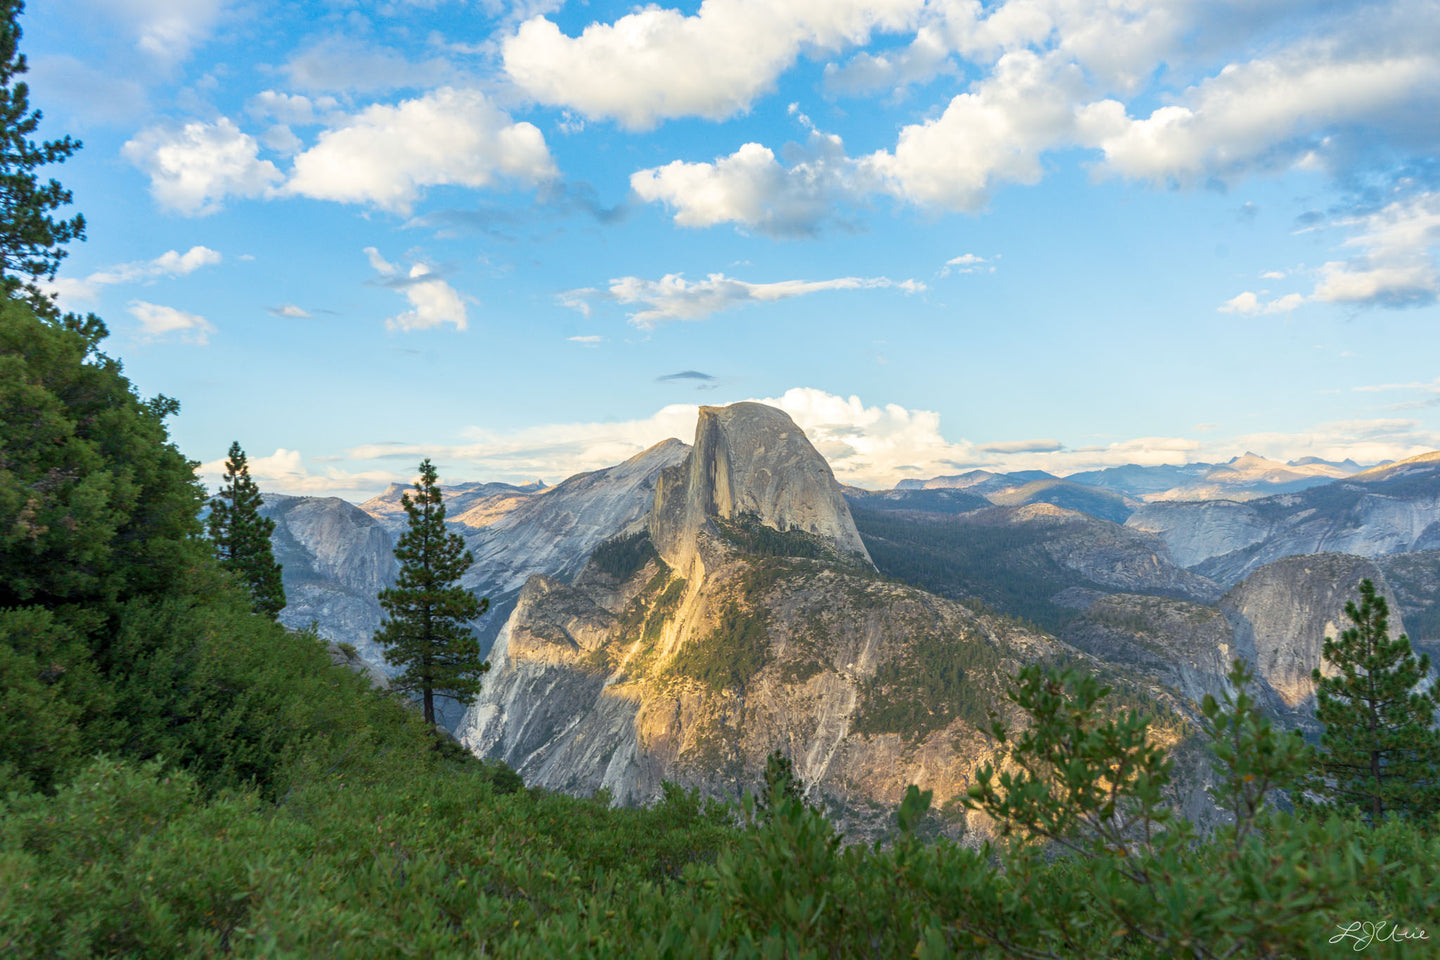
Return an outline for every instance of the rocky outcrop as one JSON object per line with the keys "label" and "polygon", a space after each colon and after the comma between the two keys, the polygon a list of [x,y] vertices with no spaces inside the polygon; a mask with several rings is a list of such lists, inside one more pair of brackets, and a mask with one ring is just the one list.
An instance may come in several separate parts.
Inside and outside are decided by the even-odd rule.
{"label": "rocky outcrop", "polygon": [[1277,709],[1289,708],[1303,715],[1313,710],[1314,688],[1311,672],[1318,668],[1328,675],[1330,667],[1322,662],[1323,641],[1327,637],[1335,638],[1352,624],[1344,613],[1346,602],[1357,600],[1360,580],[1370,578],[1391,606],[1390,633],[1397,637],[1404,629],[1396,599],[1375,562],[1362,557],[1331,553],[1285,558],[1259,569],[1224,597],[1220,605],[1234,628],[1234,652],[1255,665],[1257,676],[1274,696]]}
{"label": "rocky outcrop", "polygon": [[1146,504],[1125,521],[1128,527],[1156,534],[1165,540],[1177,562],[1219,582],[1232,585],[1260,567],[1284,557],[1325,552],[1338,552],[1373,558],[1399,552],[1432,548],[1440,518],[1440,459],[1427,455],[1310,489],[1246,502],[1221,501]]}
{"label": "rocky outcrop", "polygon": [[484,691],[455,732],[479,754],[505,759],[531,784],[584,795],[605,787],[619,803],[649,802],[667,779],[730,798],[759,784],[768,754],[778,749],[791,758],[812,793],[856,837],[882,825],[911,782],[935,791],[937,809],[967,789],[975,769],[995,755],[987,730],[990,710],[1009,711],[1003,693],[1011,673],[1026,661],[1081,653],[1013,622],[978,614],[961,604],[877,576],[870,564],[828,469],[784,414],[747,404],[702,410],[695,447],[686,460],[661,472],[649,517],[648,542],[624,539],[598,553],[571,584],[548,577],[531,577],[495,645]]}
{"label": "rocky outcrop", "polygon": [[687,576],[695,557],[695,546],[700,532],[714,533],[713,518],[735,520],[747,517],[778,531],[800,531],[820,539],[840,554],[870,560],[831,468],[787,414],[770,406],[746,402],[723,407],[700,407],[693,449],[685,461],[662,472],[647,523],[653,544],[667,563]]}
{"label": "rocky outcrop", "polygon": [[397,572],[391,537],[376,520],[345,500],[266,494],[260,513],[276,521],[271,547],[282,568],[282,580],[288,604],[279,615],[280,622],[297,630],[315,624],[321,638],[352,645],[366,661],[383,669],[383,659],[372,639],[384,616],[377,599],[379,591],[392,583]]}

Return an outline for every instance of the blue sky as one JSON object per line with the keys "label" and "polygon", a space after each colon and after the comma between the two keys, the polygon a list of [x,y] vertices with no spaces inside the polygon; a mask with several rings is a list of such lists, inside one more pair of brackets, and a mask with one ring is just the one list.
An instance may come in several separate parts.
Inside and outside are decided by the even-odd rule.
{"label": "blue sky", "polygon": [[76,134],[86,147],[55,171],[91,224],[56,279],[63,306],[100,313],[113,331],[108,347],[142,390],[182,401],[171,431],[185,454],[213,468],[233,439],[244,445],[263,489],[363,498],[433,456],[445,480],[547,480],[614,463],[670,435],[691,439],[696,405],[764,398],[789,411],[845,481],[875,487],[978,467],[1072,472],[1110,464],[1224,460],[1241,452],[1373,462],[1440,448],[1440,3],[1255,0],[709,0],[672,6],[521,0],[42,0],[21,20],[43,135]]}

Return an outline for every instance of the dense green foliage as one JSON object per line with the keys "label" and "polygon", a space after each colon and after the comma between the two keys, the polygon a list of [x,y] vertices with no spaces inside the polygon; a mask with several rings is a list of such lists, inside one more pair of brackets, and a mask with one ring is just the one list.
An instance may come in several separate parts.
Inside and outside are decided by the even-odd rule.
{"label": "dense green foliage", "polygon": [[222,566],[233,573],[247,589],[256,611],[275,619],[286,604],[281,568],[274,558],[270,543],[276,523],[258,512],[264,500],[249,474],[247,457],[238,442],[231,442],[220,492],[211,500],[207,526],[208,532]]}
{"label": "dense green foliage", "polygon": [[854,558],[841,557],[824,539],[805,531],[796,529],[781,531],[765,524],[754,514],[743,514],[732,519],[713,518],[723,537],[749,556],[768,558],[791,557],[830,560],[836,562],[852,562]]}
{"label": "dense green foliage", "polygon": [[374,638],[384,649],[385,661],[403,669],[392,681],[393,689],[420,694],[424,718],[432,726],[435,721],[434,696],[439,694],[468,705],[480,691],[481,677],[491,666],[480,658],[478,638],[469,624],[488,609],[488,599],[478,599],[458,582],[475,560],[460,535],[445,530],[446,511],[435,469],[428,458],[422,461],[413,499],[407,492],[401,500],[410,524],[396,545],[395,556],[401,567],[394,587],[381,590],[378,600],[388,616]]}
{"label": "dense green foliage", "polygon": [[983,603],[987,607],[1037,624],[1053,634],[1077,615],[1075,610],[1052,604],[1051,597],[1070,586],[1105,589],[1055,562],[1042,549],[1046,531],[1029,527],[983,524],[964,517],[851,508],[856,527],[880,573],[955,600]]}
{"label": "dense green foliage", "polygon": [[946,726],[958,716],[977,729],[983,728],[994,705],[986,691],[990,678],[999,670],[1000,654],[994,645],[981,635],[943,636],[923,634],[908,643],[901,652],[878,666],[873,677],[864,684],[855,729],[862,733],[900,733],[908,740],[914,742]]}
{"label": "dense green foliage", "polygon": [[1429,672],[1429,656],[1414,657],[1407,635],[1391,640],[1388,628],[1388,603],[1368,578],[1359,583],[1360,605],[1348,601],[1345,612],[1354,625],[1341,633],[1340,639],[1324,638],[1323,657],[1340,675],[1327,677],[1314,670],[1317,697],[1316,718],[1325,725],[1312,790],[1334,803],[1356,808],[1374,824],[1390,814],[1426,819],[1440,812],[1440,733],[1434,726],[1440,691],[1433,687],[1422,694],[1415,689]]}
{"label": "dense green foliage", "polygon": [[24,9],[23,0],[0,0],[0,284],[6,297],[23,297],[36,310],[51,317],[57,314],[52,298],[41,291],[34,281],[53,279],[60,261],[66,256],[63,243],[84,238],[85,222],[82,215],[56,221],[51,212],[71,203],[72,194],[53,179],[42,185],[35,171],[39,167],[63,162],[82,146],[70,137],[36,143],[31,137],[38,129],[42,113],[30,110],[27,84],[16,79],[29,70],[25,56],[17,49],[22,32],[17,21]]}
{"label": "dense green foliage", "polygon": [[588,561],[589,566],[621,581],[626,580],[642,569],[649,561],[659,559],[647,531],[642,530],[636,533],[615,537],[605,541],[595,548]]}

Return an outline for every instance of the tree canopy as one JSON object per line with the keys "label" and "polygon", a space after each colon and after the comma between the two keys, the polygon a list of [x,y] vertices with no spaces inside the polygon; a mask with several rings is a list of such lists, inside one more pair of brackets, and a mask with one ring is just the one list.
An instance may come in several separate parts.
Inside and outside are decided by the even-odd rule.
{"label": "tree canopy", "polygon": [[247,457],[237,441],[230,446],[221,489],[211,501],[208,522],[208,531],[222,566],[236,574],[249,592],[256,610],[274,619],[286,605],[281,568],[274,558],[270,541],[276,523],[258,512],[264,501],[258,488],[250,478]]}
{"label": "tree canopy", "polygon": [[1348,601],[1345,612],[1353,624],[1336,639],[1325,638],[1322,659],[1339,673],[1325,677],[1319,669],[1312,674],[1317,687],[1317,719],[1325,725],[1312,791],[1341,806],[1352,807],[1373,824],[1390,814],[1424,818],[1440,810],[1440,734],[1434,727],[1435,712],[1440,702],[1440,690],[1416,691],[1429,670],[1429,656],[1415,657],[1407,636],[1390,639],[1388,603],[1368,578],[1359,583],[1360,605]]}
{"label": "tree canopy", "polygon": [[413,499],[408,492],[401,497],[410,525],[396,546],[395,555],[401,566],[395,587],[381,591],[378,599],[389,617],[374,637],[385,649],[386,661],[404,669],[391,685],[397,689],[420,694],[427,723],[435,722],[434,697],[437,693],[464,703],[472,702],[490,665],[480,659],[478,640],[469,624],[488,609],[488,599],[478,599],[458,582],[475,560],[460,536],[445,530],[445,508],[434,467],[428,458],[422,461]]}
{"label": "tree canopy", "polygon": [[67,160],[82,144],[68,136],[53,141],[34,141],[43,113],[30,109],[27,84],[17,79],[29,70],[25,56],[18,51],[22,32],[17,20],[24,9],[24,0],[0,0],[0,271],[6,295],[24,297],[39,311],[50,316],[57,313],[52,299],[38,288],[35,281],[52,279],[65,253],[63,243],[84,239],[86,225],[82,214],[58,220],[52,213],[72,202],[72,193],[54,179],[42,184],[35,169]]}

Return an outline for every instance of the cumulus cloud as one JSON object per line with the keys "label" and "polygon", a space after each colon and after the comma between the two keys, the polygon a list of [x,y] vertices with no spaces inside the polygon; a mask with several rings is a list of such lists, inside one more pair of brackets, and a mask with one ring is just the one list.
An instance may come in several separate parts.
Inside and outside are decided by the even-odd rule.
{"label": "cumulus cloud", "polygon": [[299,306],[292,304],[283,304],[278,306],[269,308],[267,312],[276,317],[291,319],[301,319],[310,318],[311,314]]}
{"label": "cumulus cloud", "polygon": [[246,112],[259,121],[271,120],[289,126],[307,126],[325,122],[334,116],[340,108],[339,100],[332,96],[309,97],[299,94],[290,94],[273,90],[265,90],[251,98],[246,105]]}
{"label": "cumulus cloud", "polygon": [[122,147],[122,156],[149,175],[151,195],[162,208],[188,216],[206,215],[219,211],[227,196],[254,197],[267,195],[284,177],[272,162],[258,158],[259,145],[254,138],[242,132],[229,118],[222,117],[216,122],[193,121],[177,128],[162,126],[146,128]]}
{"label": "cumulus cloud", "polygon": [[[333,466],[321,473],[311,473],[299,451],[280,448],[273,455],[247,458],[250,476],[262,490],[297,495],[349,496],[355,499],[367,498],[393,482],[407,482],[410,476],[386,470],[348,471]],[[225,471],[225,457],[197,465],[196,474],[208,488],[216,488],[221,484]]]}
{"label": "cumulus cloud", "polygon": [[903,127],[893,151],[877,151],[865,159],[866,167],[877,176],[888,192],[917,205],[955,211],[976,212],[983,209],[996,186],[1007,182],[1034,184],[1042,177],[1041,152],[1064,143],[1072,137],[1075,119],[1072,105],[1083,91],[1083,77],[1079,68],[1054,56],[1043,57],[1026,50],[1003,55],[989,77],[973,85],[972,90],[954,97],[939,118]]}
{"label": "cumulus cloud", "polygon": [[856,192],[852,186],[854,164],[833,153],[783,167],[769,148],[757,143],[746,143],[729,156],[717,158],[713,163],[674,161],[664,166],[640,170],[630,177],[631,188],[646,202],[662,202],[675,211],[674,222],[682,227],[706,227],[724,223],[736,223],[776,237],[814,235],[820,225],[834,216],[836,205],[846,193]]}
{"label": "cumulus cloud", "polygon": [[286,193],[350,203],[370,203],[391,212],[407,213],[425,187],[453,184],[477,188],[491,185],[498,177],[533,184],[552,179],[558,174],[540,130],[528,122],[515,122],[479,91],[443,88],[395,106],[375,104],[321,134],[315,146],[296,157]]}
{"label": "cumulus cloud", "polygon": [[1306,160],[1323,166],[1326,135],[1351,124],[1364,127],[1370,137],[1377,128],[1395,131],[1411,122],[1417,98],[1440,106],[1440,57],[1433,50],[1340,52],[1333,43],[1308,41],[1266,58],[1229,66],[1183,93],[1178,103],[1157,108],[1147,118],[1130,118],[1123,103],[1110,99],[1088,104],[1080,113],[1081,142],[1103,151],[1102,171],[1142,180],[1190,184],[1260,169],[1283,167]]}
{"label": "cumulus cloud", "polygon": [[215,332],[215,328],[205,317],[174,308],[133,299],[127,306],[127,310],[140,324],[141,338],[152,340],[163,340],[173,335],[182,341],[199,345],[207,345],[209,335]]}
{"label": "cumulus cloud", "polygon": [[781,4],[758,0],[704,0],[695,16],[685,16],[677,10],[648,6],[608,24],[592,23],[577,38],[564,35],[556,24],[539,16],[526,21],[502,44],[504,67],[511,80],[540,102],[577,111],[591,118],[610,117],[633,129],[646,129],[665,119],[688,116],[722,119],[744,111],[807,48],[833,49],[867,42],[873,31],[898,29],[908,24],[922,7],[924,0],[804,0]]}
{"label": "cumulus cloud", "polygon": [[1221,312],[1250,316],[1265,314],[1277,314],[1290,312],[1302,305],[1307,300],[1302,294],[1292,293],[1263,302],[1255,292],[1246,291],[1226,301],[1217,309]]}
{"label": "cumulus cloud", "polygon": [[1313,295],[1316,300],[1333,303],[1398,307],[1427,305],[1435,302],[1440,293],[1440,274],[1436,259],[1440,254],[1440,193],[1428,192],[1391,204],[1373,213],[1336,222],[1335,226],[1358,231],[1343,245],[1361,252],[1351,259],[1327,262],[1322,267],[1322,278]]}
{"label": "cumulus cloud", "polygon": [[380,276],[380,283],[403,295],[410,303],[412,309],[386,319],[385,323],[388,330],[410,331],[430,329],[449,323],[462,332],[468,326],[465,302],[458,291],[434,273],[429,265],[421,262],[414,262],[408,272],[386,261],[374,246],[364,249],[372,267]]}
{"label": "cumulus cloud", "polygon": [[895,288],[911,293],[925,291],[925,285],[914,280],[895,281],[884,277],[843,277],[820,281],[791,280],[768,283],[752,283],[716,273],[701,281],[688,281],[680,274],[668,274],[657,281],[632,276],[613,279],[607,290],[585,289],[571,291],[561,296],[561,304],[587,309],[591,300],[600,299],[643,307],[629,315],[630,322],[641,329],[651,329],[660,323],[673,320],[701,320],[717,312],[750,303],[773,302],[826,291]]}
{"label": "cumulus cloud", "polygon": [[101,286],[134,283],[150,283],[163,278],[172,278],[187,275],[203,267],[218,264],[222,259],[221,254],[205,246],[197,245],[182,253],[172,249],[149,261],[135,261],[116,265],[93,273],[82,279],[62,278],[41,287],[59,294],[62,304],[92,303],[98,296]]}

